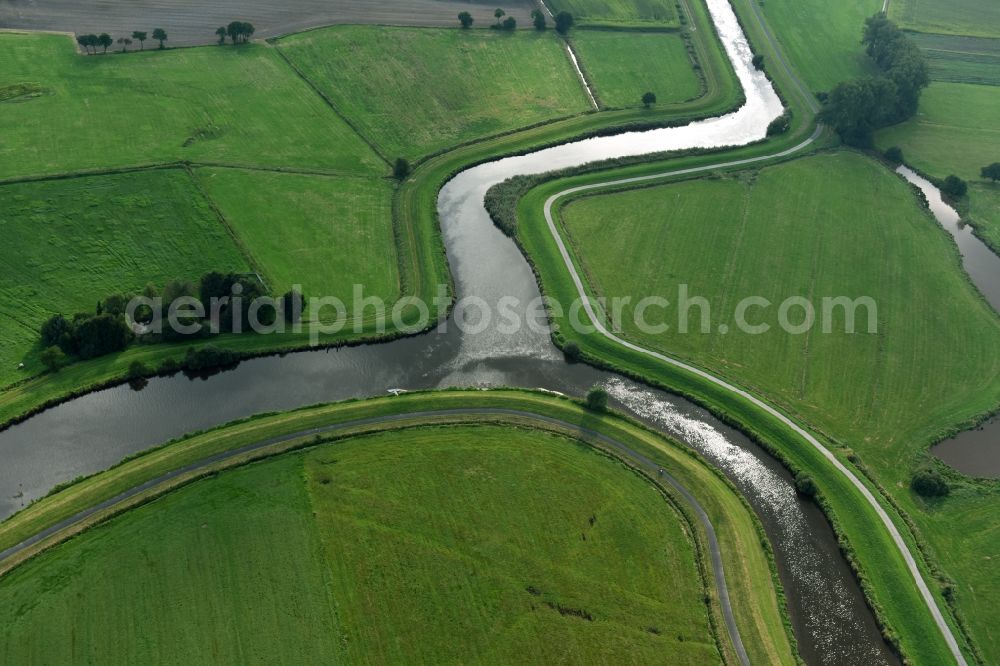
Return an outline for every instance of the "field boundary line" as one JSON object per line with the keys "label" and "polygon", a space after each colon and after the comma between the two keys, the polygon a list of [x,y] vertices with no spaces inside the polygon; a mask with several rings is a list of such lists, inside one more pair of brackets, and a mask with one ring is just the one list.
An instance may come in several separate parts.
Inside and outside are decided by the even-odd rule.
{"label": "field boundary line", "polygon": [[354,122],[339,110],[333,101],[285,54],[280,46],[275,43],[272,48],[297,76],[312,89],[335,114],[388,166],[392,166],[392,163],[386,156],[375,142],[361,132]]}

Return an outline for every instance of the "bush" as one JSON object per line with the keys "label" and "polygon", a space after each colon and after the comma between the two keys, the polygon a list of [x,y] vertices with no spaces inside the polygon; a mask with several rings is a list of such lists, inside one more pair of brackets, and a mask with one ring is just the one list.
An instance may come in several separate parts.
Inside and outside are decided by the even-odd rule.
{"label": "bush", "polygon": [[410,166],[408,161],[404,158],[400,157],[395,162],[393,171],[394,175],[397,180],[405,180],[408,176],[410,172]]}
{"label": "bush", "polygon": [[815,498],[818,493],[818,488],[811,477],[800,472],[795,476],[794,481],[796,490],[800,495],[811,498]]}
{"label": "bush", "polygon": [[785,112],[770,123],[767,129],[766,135],[770,137],[786,133],[791,129],[791,116],[790,112]]}
{"label": "bush", "polygon": [[764,66],[764,56],[759,54],[753,56],[752,61],[753,66],[758,70],[763,70]]}
{"label": "bush", "polygon": [[942,193],[946,196],[952,199],[958,199],[966,195],[968,187],[966,182],[957,176],[953,175],[949,175],[944,181],[941,188]]}
{"label": "bush", "polygon": [[40,360],[47,370],[52,372],[56,372],[66,365],[68,360],[62,349],[58,346],[52,345],[43,350],[40,356]]}
{"label": "bush", "polygon": [[644,106],[648,108],[657,102],[657,98],[654,92],[647,92],[642,95],[641,100]]}
{"label": "bush", "polygon": [[148,376],[151,372],[148,366],[141,361],[135,360],[130,363],[127,374],[128,379],[136,379]]}
{"label": "bush", "polygon": [[591,410],[601,412],[607,410],[608,401],[609,397],[607,391],[598,386],[594,386],[588,393],[586,397],[586,407]]}
{"label": "bush", "polygon": [[198,349],[189,349],[182,364],[183,369],[188,372],[197,373],[235,366],[239,360],[239,355],[233,351],[208,345]]}
{"label": "bush", "polygon": [[565,35],[573,25],[575,21],[573,16],[569,12],[561,11],[555,17],[555,29],[561,34]]}
{"label": "bush", "polygon": [[510,31],[515,31],[517,23],[515,17],[508,17],[503,21],[502,26],[503,30]]}
{"label": "bush", "polygon": [[901,165],[904,161],[904,157],[901,148],[894,146],[889,148],[883,153],[886,160],[895,165]]}
{"label": "bush", "polygon": [[564,347],[564,354],[567,359],[574,362],[579,361],[582,355],[581,349],[577,343],[570,341]]}
{"label": "bush", "polygon": [[950,494],[950,487],[942,475],[936,470],[932,468],[924,468],[916,472],[911,479],[911,487],[914,492],[923,497],[929,498],[940,497],[944,497]]}

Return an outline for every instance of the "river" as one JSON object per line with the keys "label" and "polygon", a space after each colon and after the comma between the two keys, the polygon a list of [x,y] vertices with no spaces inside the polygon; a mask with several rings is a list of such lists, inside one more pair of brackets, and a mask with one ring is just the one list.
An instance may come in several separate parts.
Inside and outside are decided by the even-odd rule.
{"label": "river", "polygon": [[[154,379],[140,392],[123,385],[72,400],[0,433],[0,517],[9,515],[24,503],[45,494],[56,484],[105,469],[127,456],[187,432],[264,411],[282,410],[309,404],[384,394],[389,388],[419,388],[515,386],[582,395],[594,384],[606,385],[614,404],[700,452],[734,481],[757,512],[773,545],[802,657],[810,664],[897,663],[884,641],[821,511],[797,495],[787,471],[764,451],[702,409],[679,398],[583,365],[568,363],[550,341],[548,331],[523,327],[514,335],[489,326],[473,335],[451,324],[446,329],[385,344],[291,354],[247,361],[234,370],[200,380],[176,377]],[[442,232],[458,296],[476,296],[495,310],[501,298],[517,298],[523,320],[525,307],[540,296],[532,271],[514,244],[494,227],[481,202],[489,187],[517,174],[538,173],[603,159],[671,150],[741,145],[764,138],[767,124],[783,111],[780,101],[766,78],[751,66],[751,49],[727,0],[707,0],[711,16],[746,94],[746,104],[734,113],[685,126],[588,139],[480,165],[458,174],[439,192],[438,207]]]}

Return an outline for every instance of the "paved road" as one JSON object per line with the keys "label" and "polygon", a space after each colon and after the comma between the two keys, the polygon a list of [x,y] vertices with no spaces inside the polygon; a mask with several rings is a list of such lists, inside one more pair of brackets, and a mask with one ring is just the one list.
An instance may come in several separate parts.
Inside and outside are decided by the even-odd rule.
{"label": "paved road", "polygon": [[790,149],[769,155],[713,164],[699,167],[662,172],[645,176],[613,180],[569,188],[549,197],[544,204],[544,215],[550,232],[559,249],[566,269],[571,276],[587,313],[595,327],[603,336],[626,348],[689,372],[749,401],[776,418],[822,454],[836,470],[846,477],[876,512],[905,561],[926,605],[957,663],[966,666],[966,660],[932,593],[923,578],[914,556],[889,515],[864,483],[812,435],[778,410],[747,391],[701,369],[664,354],[640,346],[623,339],[608,331],[596,314],[588,297],[581,278],[556,227],[552,210],[557,200],[572,194],[628,184],[646,182],[671,177],[752,164],[791,155],[811,145],[823,130],[819,125],[809,138]]}
{"label": "paved road", "polygon": [[236,458],[242,455],[296,439],[359,429],[366,427],[419,420],[477,416],[506,416],[567,429],[583,440],[595,441],[615,451],[632,464],[645,470],[674,489],[693,509],[707,536],[709,554],[721,607],[728,633],[743,666],[749,666],[749,660],[740,636],[731,605],[720,548],[714,528],[707,513],[692,493],[675,478],[650,459],[624,444],[602,433],[551,417],[520,410],[496,408],[465,408],[431,411],[419,411],[402,414],[354,420],[337,424],[309,429],[267,439],[242,447],[210,456],[159,476],[78,513],[40,532],[12,547],[0,552],[0,563],[49,537],[79,524],[98,512],[112,507],[185,474],[206,469],[217,463]]}

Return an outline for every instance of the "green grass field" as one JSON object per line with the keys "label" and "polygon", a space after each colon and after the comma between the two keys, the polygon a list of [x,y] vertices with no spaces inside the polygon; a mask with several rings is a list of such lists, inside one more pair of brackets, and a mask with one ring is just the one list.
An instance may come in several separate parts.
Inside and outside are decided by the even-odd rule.
{"label": "green grass field", "polygon": [[977,232],[996,250],[1000,252],[1000,190],[980,178],[980,171],[983,166],[1000,161],[1000,122],[996,111],[1000,106],[1000,87],[936,82],[923,93],[917,117],[902,124],[880,131],[876,137],[878,147],[900,146],[908,164],[940,180],[953,173],[970,182],[969,213],[977,227]]}
{"label": "green grass field", "polygon": [[679,26],[680,20],[676,0],[610,0],[606,1],[590,0],[548,0],[547,5],[554,15],[563,10],[570,12],[578,22],[589,25],[631,27],[644,26],[652,24],[660,26]]}
{"label": "green grass field", "polygon": [[543,34],[526,31],[510,34],[493,31],[475,30],[340,26],[293,35],[279,41],[278,46],[360,129],[361,133],[381,147],[385,154],[413,159],[465,142],[536,123],[584,112],[589,108],[585,93],[565,52],[562,41],[551,31]]}
{"label": "green grass field", "polygon": [[865,74],[873,68],[860,43],[865,19],[881,9],[881,0],[844,0],[836,2],[827,2],[823,0],[769,0],[761,3],[764,14],[786,55],[806,84],[814,92],[830,90],[839,82]]}
{"label": "green grass field", "polygon": [[701,664],[720,660],[708,622],[703,588],[687,526],[653,486],[594,450],[555,434],[482,425],[414,429],[354,438],[238,468],[192,484],[119,517],[34,560],[0,580],[2,653],[4,662],[97,660],[107,664],[155,660],[234,661],[251,654],[264,661],[396,662],[606,660],[654,663],[667,651],[673,664]]}
{"label": "green grass field", "polygon": [[993,0],[950,0],[946,2],[937,2],[933,0],[891,0],[889,13],[890,17],[906,29],[923,32],[990,37],[1000,37],[1000,5]]}
{"label": "green grass field", "polygon": [[385,175],[389,167],[270,49],[259,44],[235,48],[208,47],[89,57],[78,56],[69,37],[53,35],[0,33],[0,87],[29,82],[39,85],[48,92],[17,103],[5,103],[0,118],[0,178],[183,160],[316,168],[360,174]]}
{"label": "green grass field", "polygon": [[[198,280],[207,270],[247,271],[248,263],[183,169],[168,169],[104,176],[0,186],[0,226],[7,240],[0,247],[0,269],[3,273],[0,336],[0,385],[6,385],[41,370],[36,358],[39,326],[53,313],[93,312],[97,301],[111,294],[131,290],[138,291],[151,282],[159,286],[171,279]],[[27,366],[23,372],[15,367],[23,360]]]}
{"label": "green grass field", "polygon": [[580,62],[593,88],[595,95],[603,106],[617,108],[642,106],[641,97],[647,90],[656,93],[658,104],[683,102],[701,95],[702,85],[694,70],[683,39],[676,33],[654,32],[616,32],[600,30],[580,30],[573,33],[572,40]]}
{"label": "green grass field", "polygon": [[[908,488],[909,475],[936,434],[994,407],[1000,399],[1000,321],[966,281],[951,243],[930,217],[919,209],[908,187],[879,165],[849,152],[803,159],[736,178],[709,179],[581,199],[567,205],[563,217],[575,252],[596,292],[605,296],[662,294],[676,304],[678,284],[687,283],[691,294],[706,297],[712,305],[712,334],[643,334],[634,329],[626,307],[621,321],[628,338],[701,364],[752,389],[856,452],[915,520],[937,563],[956,581],[958,605],[989,662],[998,656],[994,626],[1000,580],[994,570],[981,564],[995,553],[995,530],[986,528],[1000,503],[996,489],[960,485],[952,499],[932,507],[914,498]],[[870,295],[878,303],[879,335],[809,334],[795,337],[775,329],[765,335],[717,334],[717,324],[728,323],[738,298],[760,294],[777,304],[789,296]],[[773,307],[768,318],[761,309],[753,320],[776,324]],[[627,255],[632,271],[620,270]]]}
{"label": "green grass field", "polygon": [[[945,234],[918,207],[907,186],[880,166],[849,152],[806,159],[762,170],[752,182],[739,179],[705,180],[584,199],[569,204],[564,213],[566,228],[597,292],[610,297],[662,295],[676,302],[681,283],[712,304],[712,333],[678,333],[676,308],[666,316],[673,329],[663,334],[640,333],[628,307],[621,318],[627,337],[713,368],[798,413],[827,432],[849,442],[870,443],[866,450],[886,471],[910,460],[913,442],[1000,402],[1000,321],[966,282]],[[843,334],[842,316],[832,322],[842,333],[791,335],[777,327],[777,305],[757,313],[750,321],[770,323],[772,330],[760,336],[737,332],[733,316],[739,298],[762,295],[776,305],[791,296],[807,297],[819,306],[823,296],[871,296],[878,305],[879,334]],[[715,334],[720,323],[731,327],[730,335]],[[861,310],[859,330],[867,326]],[[656,324],[663,320],[662,311],[656,310]],[[695,309],[691,329],[698,329]],[[630,271],[620,270],[627,259]]]}
{"label": "green grass field", "polygon": [[335,296],[350,304],[353,284],[362,284],[366,295],[380,297],[391,303],[399,296],[399,274],[395,257],[391,205],[393,185],[385,179],[345,178],[227,169],[199,169],[196,173],[198,179],[262,270],[273,293],[282,294],[298,283],[307,296]]}
{"label": "green grass field", "polygon": [[991,39],[950,35],[912,33],[912,38],[926,54],[930,67],[932,79],[939,81],[1000,86],[1000,39]]}

